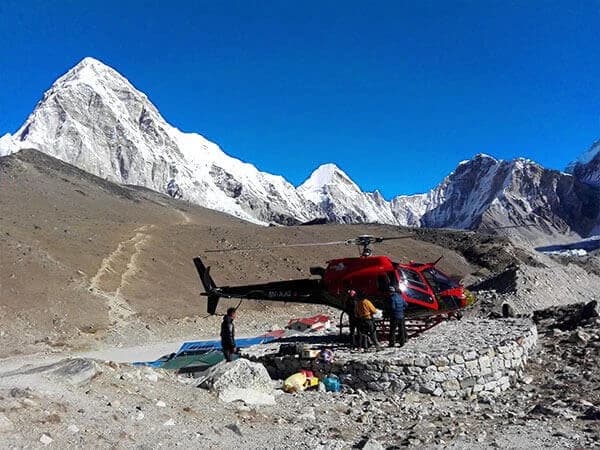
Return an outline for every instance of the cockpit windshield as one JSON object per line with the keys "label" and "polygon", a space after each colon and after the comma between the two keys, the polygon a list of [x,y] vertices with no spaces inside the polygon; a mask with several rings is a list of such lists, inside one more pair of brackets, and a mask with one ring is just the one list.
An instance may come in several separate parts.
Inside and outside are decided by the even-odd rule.
{"label": "cockpit windshield", "polygon": [[422,273],[430,284],[436,293],[455,288],[460,286],[458,282],[457,282],[435,268],[433,267],[425,270]]}

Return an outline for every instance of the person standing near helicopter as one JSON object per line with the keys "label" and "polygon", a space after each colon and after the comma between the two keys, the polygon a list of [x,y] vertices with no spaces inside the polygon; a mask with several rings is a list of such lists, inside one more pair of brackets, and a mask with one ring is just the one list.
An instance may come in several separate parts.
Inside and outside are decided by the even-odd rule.
{"label": "person standing near helicopter", "polygon": [[389,291],[390,322],[389,341],[389,347],[394,347],[396,342],[396,330],[398,330],[398,335],[400,347],[405,345],[407,338],[405,320],[405,310],[408,305],[404,299],[396,290],[393,286],[390,286]]}
{"label": "person standing near helicopter", "polygon": [[365,337],[374,345],[378,348],[382,348],[377,338],[375,323],[373,317],[377,310],[371,301],[366,297],[364,293],[360,292],[357,293],[358,301],[355,309],[356,319],[358,320],[359,334],[359,346],[365,348],[369,345],[363,342]]}
{"label": "person standing near helicopter", "polygon": [[233,322],[236,316],[236,308],[231,307],[227,309],[227,314],[223,318],[221,326],[221,341],[222,351],[227,362],[231,362],[236,351],[235,333],[234,324]]}
{"label": "person standing near helicopter", "polygon": [[347,295],[344,307],[344,312],[348,315],[349,329],[349,337],[350,343],[352,347],[356,347],[358,344],[358,338],[359,334],[358,323],[356,316],[356,306],[357,294],[355,290],[351,289],[347,291]]}

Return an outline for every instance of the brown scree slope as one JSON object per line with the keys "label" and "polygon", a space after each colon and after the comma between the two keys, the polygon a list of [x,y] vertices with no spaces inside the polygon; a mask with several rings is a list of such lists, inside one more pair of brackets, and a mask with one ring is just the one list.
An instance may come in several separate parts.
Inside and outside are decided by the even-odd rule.
{"label": "brown scree slope", "polygon": [[[204,297],[199,296],[201,287],[192,262],[193,256],[204,255],[218,285],[309,277],[309,266],[322,265],[329,259],[357,255],[354,246],[338,246],[278,249],[268,251],[203,254],[205,249],[343,240],[360,234],[389,235],[406,234],[407,230],[399,227],[372,225],[324,225],[289,227],[261,227],[148,190],[113,184],[34,150],[25,150],[0,159],[0,297],[1,355],[35,351],[41,346],[95,347],[107,341],[122,343],[198,334],[215,335],[218,324],[217,318],[206,318]],[[476,264],[470,263],[456,250],[450,250],[445,241],[475,239],[452,232],[439,240],[447,249],[436,244],[437,239],[412,238],[387,242],[375,248],[376,253],[389,255],[400,261],[410,260],[431,261],[444,254],[440,267],[450,274],[462,277],[481,269]],[[244,310],[256,312],[254,317],[274,321],[273,311],[279,311],[284,317],[305,311],[297,306],[244,302]]]}

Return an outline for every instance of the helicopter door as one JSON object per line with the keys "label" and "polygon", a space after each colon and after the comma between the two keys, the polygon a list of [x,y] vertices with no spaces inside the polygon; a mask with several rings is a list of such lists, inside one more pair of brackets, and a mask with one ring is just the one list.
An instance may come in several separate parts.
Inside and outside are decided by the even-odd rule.
{"label": "helicopter door", "polygon": [[377,287],[381,293],[387,295],[389,291],[390,286],[397,287],[398,283],[395,272],[391,271],[383,275],[379,275],[377,278]]}
{"label": "helicopter door", "polygon": [[401,291],[406,300],[410,303],[426,307],[427,308],[437,310],[438,306],[435,295],[427,282],[418,272],[404,268],[400,268],[401,281],[400,286]]}
{"label": "helicopter door", "polygon": [[377,277],[377,284],[379,291],[383,293],[387,293],[389,288],[389,282],[387,278],[387,277],[381,275]]}

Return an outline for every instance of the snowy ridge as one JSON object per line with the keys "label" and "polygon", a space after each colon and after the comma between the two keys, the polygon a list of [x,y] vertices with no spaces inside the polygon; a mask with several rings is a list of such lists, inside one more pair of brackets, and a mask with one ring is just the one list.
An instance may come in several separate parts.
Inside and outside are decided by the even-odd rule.
{"label": "snowy ridge", "polygon": [[6,156],[12,153],[16,150],[16,146],[10,133],[7,133],[0,137],[0,157],[5,156]]}
{"label": "snowy ridge", "polygon": [[421,226],[421,218],[428,210],[433,208],[435,204],[435,200],[433,199],[434,191],[430,191],[429,193],[423,194],[417,194],[408,196],[404,195],[398,196],[391,200],[391,208],[399,224],[406,226],[417,227]]}
{"label": "snowy ridge", "polygon": [[186,200],[256,223],[295,224],[319,218],[341,223],[378,223],[398,225],[471,229],[534,224],[542,232],[550,235],[576,233],[585,236],[600,229],[600,140],[573,165],[573,176],[545,169],[529,159],[519,158],[513,161],[498,160],[486,154],[479,154],[470,160],[463,161],[436,187],[427,193],[408,196],[398,196],[387,202],[379,192],[364,192],[336,164],[323,164],[297,189],[282,177],[260,171],[253,165],[227,155],[218,145],[195,133],[185,133],[168,124],[148,98],[115,70],[92,58],[85,58],[53,84],[18,131],[0,137],[0,156],[25,148],[34,148],[101,177],[120,183],[133,184],[164,192],[170,180],[175,180]]}
{"label": "snowy ridge", "polygon": [[298,193],[313,204],[329,221],[345,223],[376,223],[399,224],[391,209],[390,203],[385,200],[379,192],[365,193],[340,169],[335,164],[325,164],[316,169],[306,181],[298,187]]}
{"label": "snowy ridge", "polygon": [[600,139],[599,141],[594,142],[590,148],[585,152],[580,155],[576,160],[570,163],[567,167],[567,172],[572,173],[569,169],[574,167],[575,165],[580,164],[584,165],[592,161],[600,152]]}
{"label": "snowy ridge", "polygon": [[600,187],[600,140],[597,141],[575,161],[572,162],[567,166],[566,171],[573,174],[575,176],[583,183],[593,186]]}

